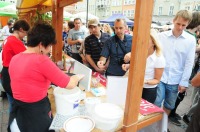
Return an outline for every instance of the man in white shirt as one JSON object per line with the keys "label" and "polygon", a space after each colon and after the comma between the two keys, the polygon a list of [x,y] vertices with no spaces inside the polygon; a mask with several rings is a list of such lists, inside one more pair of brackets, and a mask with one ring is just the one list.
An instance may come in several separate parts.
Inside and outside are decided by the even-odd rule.
{"label": "man in white shirt", "polygon": [[184,30],[191,21],[192,19],[192,14],[186,10],[180,10],[176,15],[174,19],[173,18],[174,27],[172,30],[160,33],[159,36],[160,41],[163,49],[163,54],[165,58],[166,62],[166,65],[160,82],[158,86],[157,93],[156,102],[155,100],[155,105],[161,107],[162,102],[164,101],[163,106],[163,108],[168,115],[169,115],[170,111],[174,108],[178,92],[182,93],[183,92],[185,91],[189,84],[189,80],[191,73],[194,61],[195,54],[196,42],[195,37],[184,31]]}
{"label": "man in white shirt", "polygon": [[84,40],[87,35],[83,29],[81,28],[82,24],[82,22],[80,18],[75,18],[74,21],[74,25],[75,27],[69,31],[68,35],[67,42],[71,47],[72,51],[71,52],[71,57],[78,61],[82,63],[87,60],[85,58],[81,58],[84,56],[80,56],[79,51],[80,53],[80,48],[83,46],[84,42]]}
{"label": "man in white shirt", "polygon": [[9,31],[13,24],[11,21],[9,21],[6,26],[4,26],[1,32],[3,36],[3,40],[5,40],[11,33]]}

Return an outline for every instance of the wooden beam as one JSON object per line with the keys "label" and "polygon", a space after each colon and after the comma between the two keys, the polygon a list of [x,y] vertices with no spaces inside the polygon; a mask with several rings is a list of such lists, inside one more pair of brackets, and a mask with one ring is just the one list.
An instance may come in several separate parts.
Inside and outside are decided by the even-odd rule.
{"label": "wooden beam", "polygon": [[133,39],[132,44],[130,69],[129,73],[128,84],[127,92],[125,109],[124,118],[123,125],[124,123],[123,132],[135,132],[137,131],[137,127],[140,104],[144,80],[144,74],[146,65],[146,61],[148,49],[148,45],[150,36],[150,27],[151,23],[153,6],[154,0],[136,0],[136,11],[135,15]]}
{"label": "wooden beam", "polygon": [[46,8],[41,8],[43,9],[38,11],[40,12],[38,13],[43,14],[52,10],[52,7],[44,7]]}
{"label": "wooden beam", "polygon": [[63,0],[59,2],[59,7],[64,7],[78,2],[82,1],[84,0]]}
{"label": "wooden beam", "polygon": [[58,4],[61,1],[59,0],[52,0],[52,24],[55,30],[56,34],[57,44],[53,46],[52,54],[52,58],[54,62],[57,62],[62,60],[62,49],[63,45],[62,38],[63,20],[63,7],[59,7]]}

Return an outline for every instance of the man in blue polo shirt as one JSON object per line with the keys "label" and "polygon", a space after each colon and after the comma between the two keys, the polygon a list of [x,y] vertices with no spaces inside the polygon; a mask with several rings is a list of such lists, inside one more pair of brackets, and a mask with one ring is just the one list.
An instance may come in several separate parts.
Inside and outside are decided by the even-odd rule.
{"label": "man in blue polo shirt", "polygon": [[[115,35],[106,41],[102,50],[100,59],[97,64],[100,69],[102,69],[106,70],[106,75],[109,76],[122,76],[126,73],[124,72],[126,71],[122,70],[122,64],[124,64],[124,57],[127,53],[131,52],[132,38],[132,36],[130,35],[125,34],[126,26],[127,25],[125,20],[123,19],[116,19],[114,23]],[[108,60],[109,62],[108,66],[105,65]]]}

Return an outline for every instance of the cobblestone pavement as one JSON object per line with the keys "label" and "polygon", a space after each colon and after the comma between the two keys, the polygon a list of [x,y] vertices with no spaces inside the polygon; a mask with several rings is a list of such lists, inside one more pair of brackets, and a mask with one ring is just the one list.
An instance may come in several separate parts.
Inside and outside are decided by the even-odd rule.
{"label": "cobblestone pavement", "polygon": [[[192,89],[194,88],[191,86],[189,86],[189,90],[188,88],[187,93],[184,99],[180,104],[177,109],[176,113],[180,115],[181,116],[185,115],[183,114],[185,113],[190,109],[191,101]],[[177,126],[169,122],[168,127],[170,131],[171,132],[185,132],[185,131],[187,127],[187,126],[182,120],[180,121],[182,125],[181,126]]]}
{"label": "cobblestone pavement", "polygon": [[[8,103],[7,98],[3,98],[2,101],[0,98],[0,132],[7,132],[7,128],[8,116]],[[191,99],[190,99],[192,92],[192,88],[190,85],[190,87],[187,91],[187,95],[184,99],[180,104],[177,110],[177,113],[182,116],[183,114],[189,110],[191,102]],[[180,126],[173,125],[173,124],[169,122],[168,127],[170,131],[171,132],[185,132],[185,131],[187,127],[187,125],[181,120],[182,125]]]}
{"label": "cobblestone pavement", "polygon": [[0,132],[7,132],[8,116],[9,118],[8,109],[8,102],[7,98],[3,98],[3,100],[1,96],[0,99]]}

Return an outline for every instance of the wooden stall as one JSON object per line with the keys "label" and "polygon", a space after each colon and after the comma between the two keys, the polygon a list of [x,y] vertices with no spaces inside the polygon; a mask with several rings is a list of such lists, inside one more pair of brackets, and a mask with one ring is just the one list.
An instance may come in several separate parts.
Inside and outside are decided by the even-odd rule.
{"label": "wooden stall", "polygon": [[[154,4],[154,0],[136,0],[136,7],[134,23],[134,35],[132,43],[132,51],[130,68],[127,93],[125,109],[124,118],[124,123],[123,121],[124,126],[122,132],[135,132],[143,127],[147,126],[159,120],[162,118],[162,114],[159,114],[143,122],[138,122],[139,108],[140,104],[143,85],[145,68],[147,55],[148,45],[152,15],[153,6]],[[80,1],[82,0],[25,0],[18,0],[17,6],[19,18],[25,19],[31,23],[31,18],[39,13],[39,14],[43,14],[48,11],[52,10],[52,24],[56,30],[57,38],[57,44],[53,48],[53,57],[54,61],[62,60],[62,33],[63,11],[63,7]]]}

